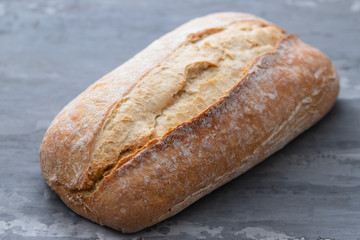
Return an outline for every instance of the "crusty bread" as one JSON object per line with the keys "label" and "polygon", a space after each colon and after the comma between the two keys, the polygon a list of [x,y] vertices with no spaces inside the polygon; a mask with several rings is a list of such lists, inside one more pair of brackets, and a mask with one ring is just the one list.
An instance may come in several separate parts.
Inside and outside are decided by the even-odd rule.
{"label": "crusty bread", "polygon": [[337,74],[330,60],[321,52],[305,44],[294,35],[286,35],[283,30],[263,20],[248,14],[232,13],[217,13],[190,21],[156,41],[133,58],[96,82],[66,106],[53,121],[46,133],[40,151],[40,162],[46,181],[69,207],[84,217],[124,232],[134,232],[154,224],[175,214],[206,194],[244,172],[278,150],[325,115],[336,100],[339,86]]}

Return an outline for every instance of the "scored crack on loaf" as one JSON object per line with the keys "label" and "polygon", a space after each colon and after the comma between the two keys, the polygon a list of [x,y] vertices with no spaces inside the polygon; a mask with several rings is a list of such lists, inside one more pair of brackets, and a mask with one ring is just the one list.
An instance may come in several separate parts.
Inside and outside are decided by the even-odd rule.
{"label": "scored crack on loaf", "polygon": [[263,20],[248,14],[230,13],[221,13],[201,18],[195,19],[181,26],[174,31],[167,34],[154,42],[131,59],[92,85],[85,91],[67,105],[58,115],[51,124],[44,138],[40,154],[42,158],[47,159],[47,161],[41,161],[42,169],[46,179],[51,182],[51,185],[56,184],[64,185],[68,190],[78,190],[91,188],[94,184],[89,177],[87,171],[91,162],[91,155],[95,138],[103,126],[112,109],[126,97],[133,88],[151,71],[172,54],[187,41],[195,41],[216,32],[217,30],[230,25],[235,22],[250,21],[270,25]]}
{"label": "scored crack on loaf", "polygon": [[283,30],[263,20],[250,15],[237,13],[218,13],[191,21],[156,41],[133,58],[91,86],[62,110],[52,123],[45,135],[40,151],[41,166],[47,182],[74,211],[92,220],[125,232],[133,232],[156,223],[175,214],[202,196],[242,173],[282,147],[292,139],[320,119],[332,107],[338,92],[338,79],[331,61],[319,51],[303,43],[295,36],[286,36]]}
{"label": "scored crack on loaf", "polygon": [[241,79],[243,68],[249,60],[253,59],[261,54],[272,50],[284,35],[281,30],[272,26],[265,26],[261,23],[245,22],[231,24],[228,28],[224,27],[196,41],[187,41],[158,66],[150,71],[132,91],[117,104],[107,118],[101,130],[95,139],[88,172],[90,177],[95,180],[102,176],[104,170],[118,163],[121,159],[147,144],[152,138],[160,138],[170,129],[196,116],[212,104],[237,82]]}

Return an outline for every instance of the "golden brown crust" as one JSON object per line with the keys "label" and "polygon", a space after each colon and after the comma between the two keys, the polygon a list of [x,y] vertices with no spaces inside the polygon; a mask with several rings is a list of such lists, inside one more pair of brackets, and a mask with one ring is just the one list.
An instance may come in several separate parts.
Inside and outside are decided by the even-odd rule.
{"label": "golden brown crust", "polygon": [[[129,156],[116,167],[91,191],[76,191],[84,186],[75,181],[82,179],[80,175],[64,173],[75,163],[84,159],[90,148],[91,140],[78,155],[72,156],[68,150],[81,135],[75,137],[67,131],[59,132],[56,123],[50,127],[42,145],[40,158],[45,177],[50,186],[55,189],[66,204],[79,214],[92,220],[124,232],[133,232],[154,224],[173,215],[216,188],[244,172],[284,146],[288,142],[319,120],[332,106],[338,93],[338,78],[331,62],[326,56],[317,50],[303,43],[296,36],[287,36],[274,51],[259,57],[249,64],[242,80],[217,102],[209,107],[205,112],[173,129],[160,139],[154,140],[139,151]],[[232,13],[212,16],[212,29],[222,24],[226,21],[231,22],[236,14]],[[65,108],[58,118],[67,115],[65,120],[82,121],[81,115],[75,117],[68,112],[69,108]],[[92,123],[92,135],[94,135],[101,124],[101,117]],[[77,101],[86,101],[80,96]],[[64,145],[59,147],[54,141]]]}
{"label": "golden brown crust", "polygon": [[91,198],[92,211],[96,213],[103,224],[125,232],[132,232],[154,224],[178,212],[196,200],[250,168],[281,148],[292,139],[318,121],[332,106],[336,98],[338,90],[338,80],[334,69],[329,59],[318,51],[304,44],[296,37],[290,36],[279,45],[276,50],[257,59],[245,77],[230,93],[199,116],[173,130],[162,139],[151,144],[114,171],[104,180]]}
{"label": "golden brown crust", "polygon": [[217,13],[190,21],[152,43],[145,49],[128,61],[92,85],[85,91],[67,105],[58,115],[51,124],[44,137],[40,151],[40,158],[42,170],[49,185],[62,185],[71,190],[78,190],[89,189],[93,187],[94,183],[89,175],[89,165],[91,162],[91,153],[94,141],[97,135],[103,126],[106,119],[116,105],[139,83],[141,79],[161,62],[174,52],[176,49],[187,41],[194,41],[200,39],[208,34],[216,32],[217,29],[235,22],[244,21],[256,21],[264,24],[268,22],[251,15],[239,13]]}

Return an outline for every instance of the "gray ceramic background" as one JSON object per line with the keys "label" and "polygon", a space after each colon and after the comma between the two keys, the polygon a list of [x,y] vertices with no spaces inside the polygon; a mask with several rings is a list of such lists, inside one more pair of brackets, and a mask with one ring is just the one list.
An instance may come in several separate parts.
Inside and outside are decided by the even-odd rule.
{"label": "gray ceramic background", "polygon": [[[30,1],[0,0],[0,239],[138,239],[220,239],[340,239],[347,240],[360,239],[360,63],[360,1],[315,0],[259,1],[167,1],[163,0],[147,1],[84,0],[78,1],[48,0]],[[94,81],[125,61],[160,36],[190,19],[213,12],[230,10],[248,12],[261,16],[298,35],[304,40],[325,52],[334,62],[341,77],[341,90],[339,99],[331,112],[320,122],[260,165],[202,199],[177,215],[153,227],[132,235],[124,235],[110,229],[93,224],[70,211],[46,185],[39,166],[38,151],[44,132],[52,119],[61,108]]]}

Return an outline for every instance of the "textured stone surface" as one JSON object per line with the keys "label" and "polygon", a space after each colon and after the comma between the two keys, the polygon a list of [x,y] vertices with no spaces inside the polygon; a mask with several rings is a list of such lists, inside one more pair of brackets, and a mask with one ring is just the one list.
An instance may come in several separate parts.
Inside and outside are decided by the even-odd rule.
{"label": "textured stone surface", "polygon": [[[0,239],[132,239],[196,239],[200,238],[219,239],[342,239],[347,240],[360,239],[360,58],[360,1],[315,0],[259,1],[191,1],[142,0],[129,1],[95,0],[68,1],[56,0],[20,1],[0,0]],[[258,166],[197,202],[177,215],[153,227],[135,234],[125,235],[105,227],[98,226],[78,216],[68,209],[47,186],[41,174],[38,157],[38,149],[47,126],[60,109],[94,81],[125,61],[160,36],[192,18],[214,12],[230,10],[248,12],[262,17],[299,36],[306,42],[322,50],[334,61],[341,78],[341,90],[339,99],[330,113],[321,121],[277,153]]]}

